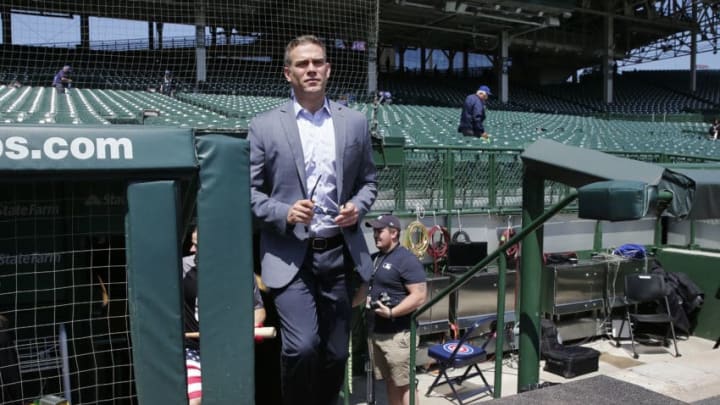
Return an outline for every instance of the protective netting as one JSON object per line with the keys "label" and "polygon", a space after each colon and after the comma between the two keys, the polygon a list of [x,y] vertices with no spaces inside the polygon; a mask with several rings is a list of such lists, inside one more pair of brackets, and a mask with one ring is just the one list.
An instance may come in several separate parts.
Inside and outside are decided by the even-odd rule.
{"label": "protective netting", "polygon": [[284,47],[290,39],[303,34],[314,34],[325,41],[333,73],[329,91],[332,96],[360,97],[365,95],[368,84],[368,66],[370,50],[376,46],[378,14],[376,0],[358,0],[346,2],[333,2],[314,0],[288,2],[276,0],[216,1],[209,2],[187,1],[168,2],[151,0],[110,2],[95,0],[68,1],[51,0],[39,2],[21,2],[1,7],[2,32],[0,58],[0,83],[7,84],[16,80],[22,85],[50,86],[56,73],[70,65],[69,77],[73,87],[167,91],[171,93],[195,90],[214,93],[288,96],[288,87],[282,75]]}
{"label": "protective netting", "polygon": [[114,403],[132,403],[135,393],[129,327],[124,228],[123,221],[126,204],[123,188],[116,182],[30,182],[3,185],[0,195],[0,226],[4,230],[0,239],[0,316],[0,376],[0,404],[29,403],[50,394],[73,399],[73,403],[91,404]]}
{"label": "protective netting", "polygon": [[496,151],[467,149],[463,150],[453,150],[446,148],[420,148],[406,151],[405,171],[399,175],[405,180],[401,188],[405,194],[405,209],[479,209],[520,208],[522,200],[522,164],[517,150]]}

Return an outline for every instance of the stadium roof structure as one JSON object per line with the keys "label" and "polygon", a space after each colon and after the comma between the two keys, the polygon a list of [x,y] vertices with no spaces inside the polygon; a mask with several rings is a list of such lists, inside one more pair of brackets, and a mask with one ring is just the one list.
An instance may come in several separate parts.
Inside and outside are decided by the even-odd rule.
{"label": "stadium roof structure", "polygon": [[[449,50],[491,53],[497,49],[501,32],[507,32],[512,41],[511,50],[520,52],[555,55],[559,53],[570,53],[578,66],[588,66],[596,62],[604,53],[604,26],[608,17],[612,17],[614,38],[612,53],[614,58],[631,64],[690,54],[694,36],[698,52],[717,51],[720,25],[720,2],[707,0],[527,0],[523,1],[455,0],[379,0],[379,40],[381,44],[403,47],[420,47]],[[292,21],[299,31],[313,28],[312,21],[305,21],[284,1],[242,0],[229,7],[221,2],[186,0],[146,0],[113,2],[77,0],[49,1],[11,0],[3,4],[5,10],[52,16],[70,15],[80,13],[93,16],[148,21],[183,24],[196,24],[200,12],[208,26],[230,27],[240,30],[245,26],[256,28],[255,20],[272,31],[267,21]],[[320,0],[308,2],[319,9],[332,10],[335,2]],[[156,12],[163,7],[173,11],[158,17]],[[336,24],[344,24],[343,19],[335,19]]]}
{"label": "stadium roof structure", "polygon": [[610,17],[613,22],[612,57],[617,60],[625,60],[629,63],[637,63],[690,54],[693,32],[698,44],[698,52],[717,51],[720,21],[720,4],[716,1],[684,0],[645,1],[639,0],[549,0],[503,1],[470,0],[464,1],[411,0],[381,0],[380,13],[380,43],[398,46],[405,45],[438,49],[467,50],[483,53],[492,53],[498,48],[501,33],[506,30],[511,40],[510,48],[513,52],[550,56],[560,53],[573,56],[562,63],[573,63],[577,66],[587,66],[597,63],[605,53],[606,22]]}
{"label": "stadium roof structure", "polygon": [[[291,2],[276,0],[242,0],[237,2],[197,0],[124,0],[109,2],[101,0],[56,0],[48,1],[20,0],[10,0],[2,5],[13,12],[21,12],[59,17],[80,14],[101,17],[178,24],[195,25],[204,20],[204,25],[212,27],[223,27],[241,32],[245,29],[255,30],[259,27],[271,34],[277,21],[292,22],[298,32],[314,32],[317,28],[317,23],[302,13],[298,13],[295,6],[303,6],[303,2]],[[336,19],[322,19],[324,29],[331,31],[335,28],[345,28],[346,20]],[[309,8],[332,10],[334,2],[322,0],[305,2]]]}
{"label": "stadium roof structure", "polygon": [[[109,2],[98,0],[9,0],[0,6],[2,25],[1,66],[7,66],[6,70],[25,79],[21,83],[36,83],[49,73],[37,71],[46,66],[70,63],[84,68],[83,79],[104,84],[114,81],[114,72],[107,74],[108,66],[139,71],[151,71],[156,67],[171,69],[179,81],[220,92],[230,91],[227,82],[233,80],[245,91],[251,76],[262,77],[250,83],[269,90],[272,95],[284,94],[287,86],[279,75],[270,73],[281,71],[284,48],[289,38],[301,33],[313,33],[326,40],[329,58],[334,67],[333,93],[371,94],[377,90],[376,64],[380,59],[391,73],[392,60],[399,55],[403,69],[417,63],[404,64],[404,51],[413,48],[442,50],[447,58],[449,70],[457,70],[455,56],[459,52],[487,55],[498,78],[488,82],[495,83],[499,100],[507,103],[510,74],[514,83],[541,84],[562,82],[582,68],[598,68],[602,73],[603,101],[613,103],[613,67],[717,50],[720,22],[720,2],[701,0],[500,0],[359,0],[344,2],[321,0],[288,1],[274,0],[209,1],[204,0],[124,0]],[[13,32],[17,28],[12,21],[15,14],[67,18],[80,22],[72,26],[72,41],[57,35],[57,43],[14,42]],[[147,25],[147,30],[130,39],[105,41],[91,21],[94,17],[130,20]],[[462,60],[464,76],[489,75],[485,65],[467,57]],[[195,28],[194,32],[178,38],[163,28],[170,24],[179,24]],[[421,51],[420,73],[431,65],[426,53]],[[690,92],[696,91],[695,64],[691,63]],[[41,26],[29,28],[42,34],[48,39],[50,32]]]}

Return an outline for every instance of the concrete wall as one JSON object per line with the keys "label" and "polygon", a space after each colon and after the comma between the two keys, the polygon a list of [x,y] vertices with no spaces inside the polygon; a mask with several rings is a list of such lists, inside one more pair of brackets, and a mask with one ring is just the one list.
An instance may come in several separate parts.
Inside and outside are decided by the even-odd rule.
{"label": "concrete wall", "polygon": [[[720,250],[720,220],[704,220],[700,221],[695,221],[695,239],[694,243],[705,249],[715,249]],[[671,221],[669,225],[668,238],[668,244],[684,246],[690,244],[690,221]]]}

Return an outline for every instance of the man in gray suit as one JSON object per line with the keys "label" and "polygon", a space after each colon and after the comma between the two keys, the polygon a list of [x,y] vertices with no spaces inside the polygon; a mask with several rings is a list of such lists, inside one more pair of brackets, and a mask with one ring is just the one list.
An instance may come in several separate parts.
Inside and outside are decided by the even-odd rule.
{"label": "man in gray suit", "polygon": [[291,41],[285,50],[284,75],[293,90],[293,99],[280,107],[257,116],[250,124],[249,135],[251,150],[251,207],[260,227],[260,252],[263,282],[269,287],[280,317],[282,341],[282,391],[284,404],[336,405],[343,380],[347,357],[352,305],[363,302],[365,293],[356,280],[361,279],[364,286],[371,274],[370,255],[359,225],[376,198],[376,174],[367,122],[362,114],[326,99],[325,88],[331,72],[323,43],[315,36],[301,36]]}

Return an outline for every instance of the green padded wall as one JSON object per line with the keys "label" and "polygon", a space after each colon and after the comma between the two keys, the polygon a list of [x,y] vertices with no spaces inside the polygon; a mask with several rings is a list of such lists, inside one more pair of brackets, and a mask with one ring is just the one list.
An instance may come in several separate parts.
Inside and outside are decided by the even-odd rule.
{"label": "green padded wall", "polygon": [[133,342],[134,367],[138,402],[142,404],[181,404],[187,401],[183,343],[183,333],[181,289],[181,250],[178,235],[179,210],[177,184],[172,181],[158,181],[132,184],[128,187],[128,213],[126,218],[128,271],[128,291],[131,319],[131,334]]}
{"label": "green padded wall", "polygon": [[200,187],[197,198],[198,227],[199,297],[199,310],[203,375],[203,405],[238,404],[253,404],[254,397],[253,283],[252,230],[250,203],[249,145],[247,141],[223,135],[209,134],[197,137],[197,148],[200,165]]}

